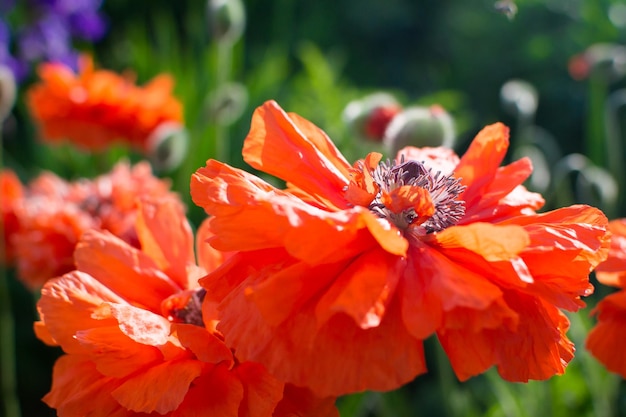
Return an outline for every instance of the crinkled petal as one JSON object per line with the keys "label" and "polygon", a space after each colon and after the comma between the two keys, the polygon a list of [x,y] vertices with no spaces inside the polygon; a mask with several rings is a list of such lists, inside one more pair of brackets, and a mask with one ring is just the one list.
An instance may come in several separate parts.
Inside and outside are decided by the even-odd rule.
{"label": "crinkled petal", "polygon": [[444,313],[460,307],[481,310],[488,308],[493,302],[502,296],[501,290],[495,285],[486,280],[484,276],[472,270],[470,265],[466,266],[451,261],[438,251],[425,246],[410,248],[407,267],[402,281],[402,287],[398,291],[401,295],[402,319],[408,330],[413,336],[419,339],[425,339],[441,326]]}
{"label": "crinkled petal", "polygon": [[239,410],[240,416],[259,417],[268,417],[273,415],[273,412],[283,395],[284,384],[269,374],[267,370],[260,364],[248,362],[243,362],[232,371],[240,380],[244,389],[244,397]]}
{"label": "crinkled petal", "polygon": [[290,417],[294,416],[305,417],[339,417],[339,413],[335,405],[335,398],[332,397],[320,398],[316,396],[308,389],[294,386],[286,383],[283,398],[274,411],[273,417]]}
{"label": "crinkled petal", "polygon": [[626,219],[616,219],[609,222],[609,229],[612,234],[609,254],[607,260],[601,263],[596,269],[596,278],[603,284],[622,288],[626,286]]}
{"label": "crinkled petal", "polygon": [[534,283],[527,288],[528,292],[538,295],[557,306],[574,311],[585,305],[579,297],[591,295],[593,288],[588,279],[590,271],[607,257],[610,239],[607,229],[607,219],[601,211],[592,207],[577,205],[539,214],[519,217],[509,220],[505,223],[522,225],[528,233],[531,242],[521,256],[534,279]]}
{"label": "crinkled petal", "polygon": [[122,297],[130,303],[142,306],[154,312],[159,312],[162,300],[182,289],[159,269],[157,265],[147,254],[131,246],[109,233],[91,230],[84,233],[76,249],[74,256],[77,269],[91,275],[111,290]]}
{"label": "crinkled petal", "polygon": [[[470,145],[468,149],[461,159],[455,170],[454,174],[456,178],[460,178],[463,185],[467,187],[463,194],[459,197],[465,201],[468,208],[475,206],[489,187],[505,156],[509,145],[509,129],[504,125],[500,123],[496,123],[485,127],[480,131]],[[518,181],[515,185],[519,185]]]}
{"label": "crinkled petal", "polygon": [[144,199],[140,202],[139,207],[136,228],[142,251],[155,261],[159,269],[176,282],[180,288],[187,288],[187,265],[195,263],[193,235],[182,208],[179,202],[173,199],[149,200]]}
{"label": "crinkled petal", "polygon": [[486,223],[475,223],[465,226],[451,227],[441,232],[436,235],[436,241],[443,249],[452,248],[463,248],[480,255],[487,261],[491,262],[502,261],[507,261],[515,258],[527,247],[530,242],[527,232],[520,226],[499,226]]}
{"label": "crinkled petal", "polygon": [[75,271],[58,278],[49,280],[42,289],[41,296],[37,304],[38,310],[48,332],[55,341],[60,344],[67,353],[84,353],[84,348],[74,337],[77,331],[87,329],[117,325],[116,321],[112,318],[101,320],[93,317],[93,313],[105,302],[124,303],[122,299],[89,275],[79,271]]}
{"label": "crinkled petal", "polygon": [[464,380],[484,371],[491,365],[497,365],[499,374],[508,381],[525,382],[531,379],[540,380],[563,374],[568,363],[573,357],[574,347],[565,334],[569,326],[569,321],[557,308],[536,298],[513,292],[505,294],[505,299],[509,307],[518,312],[519,319],[515,328],[503,326],[495,329],[486,329],[477,332],[467,329],[442,330],[437,334],[459,379]]}
{"label": "crinkled petal", "polygon": [[183,401],[190,385],[202,372],[203,364],[196,360],[182,360],[162,363],[149,368],[132,377],[125,379],[123,383],[111,392],[112,397],[124,407],[132,411],[148,413],[155,412],[162,414],[175,410]]}
{"label": "crinkled petal", "polygon": [[84,357],[77,355],[63,355],[56,362],[53,369],[52,386],[50,392],[41,399],[50,407],[55,408],[59,417],[69,417],[93,415],[120,416],[128,416],[128,411],[113,399],[111,392],[121,384],[118,379],[103,377],[96,369],[93,363]]}
{"label": "crinkled petal", "polygon": [[626,378],[626,355],[623,354],[626,348],[626,339],[624,335],[626,331],[626,291],[621,290],[610,295],[599,302],[594,311],[597,316],[598,322],[588,334],[586,342],[586,349],[610,371],[617,373]]}
{"label": "crinkled petal", "polygon": [[211,218],[207,218],[201,223],[196,232],[196,252],[198,260],[198,265],[206,271],[212,271],[218,268],[224,261],[228,257],[232,255],[232,253],[226,253],[216,250],[210,245],[209,241],[214,235],[210,230],[210,224]]}
{"label": "crinkled petal", "polygon": [[152,346],[164,345],[168,341],[170,332],[170,322],[163,317],[146,310],[125,304],[118,304],[109,303],[102,304],[98,310],[94,312],[94,318],[105,318],[112,317],[116,319],[119,324],[119,328],[124,334],[137,343]]}
{"label": "crinkled petal", "polygon": [[346,209],[347,205],[343,195],[343,188],[348,185],[348,174],[350,166],[323,131],[299,116],[285,113],[275,101],[268,101],[255,110],[252,120],[251,129],[244,143],[243,154],[245,161],[253,167],[282,179],[313,195],[321,197],[331,206]]}
{"label": "crinkled petal", "polygon": [[234,373],[230,372],[226,366],[222,365],[212,367],[194,380],[185,397],[183,402],[176,410],[172,412],[171,417],[186,417],[209,416],[232,417],[240,417],[239,409],[244,398],[244,389],[241,382]]}
{"label": "crinkled petal", "polygon": [[481,190],[480,198],[475,198],[470,194],[464,193],[461,198],[468,198],[465,215],[459,224],[464,224],[481,221],[493,222],[506,217],[518,216],[526,211],[539,209],[545,202],[540,194],[530,192],[521,185],[532,173],[532,166],[529,158],[522,158],[506,166],[497,169],[491,182]]}
{"label": "crinkled petal", "polygon": [[216,336],[207,331],[205,328],[194,325],[186,324],[176,323],[171,325],[174,327],[176,335],[184,347],[190,349],[193,353],[200,361],[213,364],[217,364],[225,362],[229,367],[233,365],[234,360],[232,351]]}
{"label": "crinkled petal", "polygon": [[[206,167],[200,169],[192,176],[191,191],[194,202],[203,207],[211,215],[215,216],[211,222],[211,230],[216,235],[211,242],[215,248],[225,251],[245,251],[275,247],[284,247],[295,257],[313,264],[348,258],[374,245],[374,240],[389,252],[401,255],[405,254],[408,243],[394,227],[384,225],[368,210],[360,206],[337,212],[328,212],[309,205],[283,191],[276,189],[247,173],[216,161],[208,161]],[[346,248],[336,252],[336,247]]]}
{"label": "crinkled petal", "polygon": [[326,323],[331,316],[339,312],[345,313],[354,319],[357,325],[364,329],[378,326],[382,320],[388,305],[393,295],[398,282],[398,278],[402,275],[405,265],[405,261],[398,257],[387,253],[379,248],[364,253],[344,268],[336,277],[330,287],[317,303],[316,310],[316,315],[319,325]]}
{"label": "crinkled petal", "polygon": [[157,348],[143,344],[136,343],[121,332],[118,326],[109,326],[77,331],[75,337],[90,356],[99,372],[104,376],[122,378],[162,361],[162,355]]}
{"label": "crinkled petal", "polygon": [[[309,387],[319,397],[336,396],[366,390],[388,390],[396,388],[408,382],[418,375],[426,371],[422,342],[408,335],[397,311],[388,310],[379,326],[363,330],[349,316],[340,313],[331,317],[326,324],[318,328],[312,310],[306,308],[296,312],[278,326],[269,326],[254,304],[247,300],[244,290],[240,288],[221,304],[222,316],[217,328],[224,334],[228,346],[234,347],[240,360],[263,363],[273,375],[282,380],[289,381],[296,385]],[[383,339],[394,343],[379,343]]]}

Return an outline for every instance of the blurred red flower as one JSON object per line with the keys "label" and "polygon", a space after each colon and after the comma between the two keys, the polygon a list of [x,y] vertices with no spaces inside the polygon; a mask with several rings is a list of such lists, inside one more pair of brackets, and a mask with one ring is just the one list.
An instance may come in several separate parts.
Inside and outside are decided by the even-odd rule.
{"label": "blurred red flower", "polygon": [[0,172],[0,206],[2,217],[1,232],[3,235],[3,245],[0,254],[0,261],[4,264],[13,264],[15,257],[14,249],[10,242],[11,238],[19,228],[19,223],[14,210],[15,205],[23,198],[23,187],[17,176],[11,171],[5,170]]}
{"label": "blurred red flower", "polygon": [[619,288],[619,291],[612,293],[601,300],[593,311],[597,318],[597,323],[587,336],[586,347],[591,353],[595,357],[611,371],[617,373],[626,379],[626,357],[622,354],[616,352],[623,352],[626,347],[626,339],[624,335],[626,331],[626,219],[618,219],[609,222],[609,229],[612,233],[611,244],[608,259],[597,267],[596,276],[599,282],[605,285]]}
{"label": "blurred red flower", "polygon": [[40,127],[42,139],[54,143],[66,140],[83,149],[98,151],[108,148],[113,142],[121,141],[127,143],[136,149],[148,153],[155,144],[149,142],[156,128],[164,123],[182,123],[183,115],[181,103],[172,95],[173,79],[167,75],[159,75],[143,87],[136,86],[129,77],[123,77],[111,71],[94,69],[92,59],[85,55],[81,61],[80,70],[77,75],[68,67],[59,63],[42,63],[39,69],[40,82],[31,87],[27,93],[27,103],[34,118]]}
{"label": "blurred red flower", "polygon": [[192,176],[191,191],[194,202],[213,216],[211,245],[220,250],[237,252],[220,268],[201,280],[210,300],[219,303],[219,328],[240,359],[263,363],[279,379],[310,388],[322,397],[364,390],[391,390],[426,372],[422,340],[436,333],[459,379],[464,380],[496,365],[502,378],[513,381],[547,378],[563,373],[575,350],[565,333],[570,323],[560,309],[575,311],[585,304],[579,298],[593,292],[587,274],[606,257],[609,243],[606,217],[596,208],[579,205],[539,214],[534,211],[543,205],[543,198],[520,185],[533,171],[528,158],[500,167],[508,147],[508,129],[499,123],[481,130],[461,159],[445,148],[403,149],[394,161],[381,162],[381,155],[374,153],[350,166],[322,130],[297,115],[285,113],[274,101],[257,108],[243,151],[244,160],[254,168],[285,180],[288,187],[283,191],[246,172],[211,159]]}
{"label": "blurred red flower", "polygon": [[119,163],[109,173],[90,180],[84,179],[69,183],[50,172],[45,172],[24,187],[10,170],[2,174],[3,188],[10,187],[14,190],[11,198],[2,198],[3,216],[6,224],[4,234],[7,244],[8,262],[16,264],[19,279],[31,289],[39,288],[49,278],[61,275],[74,269],[72,256],[75,246],[84,231],[94,228],[107,230],[134,246],[138,245],[134,224],[136,216],[136,198],[149,196],[170,198],[182,205],[179,196],[171,191],[169,182],[153,176],[149,163],[140,163],[132,167],[127,163]]}
{"label": "blurred red flower", "polygon": [[[171,200],[142,200],[138,212],[136,230],[141,249],[133,247],[106,231],[91,230],[84,233],[75,251],[76,270],[61,277],[51,279],[44,285],[38,305],[41,321],[35,324],[36,335],[47,344],[61,346],[65,353],[55,364],[51,391],[42,400],[57,411],[59,416],[134,416],[138,415],[191,416],[338,416],[333,398],[318,400],[308,390],[285,385],[273,377],[260,364],[237,360],[214,327],[214,311],[209,303],[201,304],[206,292],[198,286],[197,279],[207,271],[195,263],[193,236],[180,205]],[[198,250],[200,260],[209,260],[211,265],[221,264],[224,255],[203,244]],[[198,241],[210,236],[205,223],[199,228]]]}

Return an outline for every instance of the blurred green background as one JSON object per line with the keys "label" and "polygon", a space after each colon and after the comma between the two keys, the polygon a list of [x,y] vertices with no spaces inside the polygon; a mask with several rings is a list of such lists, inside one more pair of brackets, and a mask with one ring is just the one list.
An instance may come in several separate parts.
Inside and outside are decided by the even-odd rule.
{"label": "blurred green background", "polygon": [[[159,174],[170,178],[187,203],[189,218],[196,226],[205,214],[188,199],[189,176],[209,158],[218,158],[244,168],[240,153],[253,110],[267,99],[275,99],[285,110],[296,112],[323,128],[352,162],[381,145],[360,140],[341,115],[348,104],[378,90],[393,94],[403,106],[440,104],[454,117],[457,135],[455,148],[460,154],[482,126],[501,120],[512,128],[510,157],[531,156],[538,172],[527,185],[545,195],[548,209],[581,201],[601,207],[610,218],[626,216],[624,165],[626,114],[621,105],[626,87],[626,54],[619,45],[626,45],[626,3],[622,0],[518,0],[514,17],[497,11],[493,0],[317,0],[312,2],[244,0],[245,16],[242,36],[220,40],[207,13],[207,1],[193,0],[136,2],[105,0],[101,9],[110,22],[107,35],[96,43],[77,42],[76,48],[93,53],[97,66],[118,71],[133,70],[141,84],[161,72],[170,72],[176,79],[175,95],[183,102],[191,151],[179,167]],[[541,383],[517,384],[502,382],[494,371],[459,384],[435,340],[427,342],[428,373],[396,392],[358,394],[338,400],[342,417],[395,416],[626,416],[626,387],[585,352],[582,341],[593,322],[588,313],[599,298],[612,290],[599,287],[588,301],[590,307],[571,317],[571,336],[579,349],[566,374]],[[52,148],[38,143],[22,94],[36,78],[32,76],[21,83],[17,106],[3,127],[4,164],[27,180],[48,168],[67,178],[98,175],[91,157],[67,147]],[[23,416],[54,416],[40,400],[50,387],[52,363],[59,353],[34,339],[32,323],[36,318],[33,295],[14,279],[10,280],[16,324],[18,386]],[[600,43],[589,73],[582,79],[575,79],[568,70],[571,58]],[[515,78],[529,84],[513,83],[513,99],[502,87]],[[19,27],[21,14],[7,16],[12,26]],[[110,164],[126,151],[114,150],[107,157]],[[514,100],[531,100],[528,108]],[[141,160],[141,155],[129,154],[132,160]]]}

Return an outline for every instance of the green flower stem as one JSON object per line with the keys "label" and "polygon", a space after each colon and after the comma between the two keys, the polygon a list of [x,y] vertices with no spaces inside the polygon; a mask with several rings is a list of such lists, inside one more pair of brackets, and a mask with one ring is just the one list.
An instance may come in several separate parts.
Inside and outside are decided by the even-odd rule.
{"label": "green flower stem", "polygon": [[[12,314],[10,293],[9,292],[9,284],[6,270],[3,265],[0,269],[0,374],[0,379],[1,391],[4,407],[4,415],[7,417],[18,417],[21,415],[19,402],[17,394],[16,364],[15,355],[15,341],[14,322]],[[0,258],[4,258],[5,253],[4,226],[4,220],[0,217]],[[1,132],[0,128],[0,170],[3,166],[3,150]],[[2,196],[0,193],[0,206],[2,206]]]}
{"label": "green flower stem", "polygon": [[[216,83],[214,91],[219,91],[221,87],[229,81],[232,75],[232,66],[233,44],[230,42],[224,42],[218,41],[217,46]],[[217,120],[215,128],[215,154],[217,159],[225,162],[230,160],[230,152],[228,127],[218,120]]]}

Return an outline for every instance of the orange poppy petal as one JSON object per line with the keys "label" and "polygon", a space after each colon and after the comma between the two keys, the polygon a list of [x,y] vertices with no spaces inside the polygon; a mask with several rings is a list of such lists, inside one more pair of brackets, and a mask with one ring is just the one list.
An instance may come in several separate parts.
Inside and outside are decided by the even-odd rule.
{"label": "orange poppy petal", "polygon": [[522,256],[534,279],[534,284],[527,289],[559,307],[574,311],[585,305],[579,297],[590,295],[593,289],[588,280],[588,273],[607,257],[610,242],[606,230],[608,221],[601,211],[589,206],[573,206],[535,215],[523,216],[505,222],[522,225],[528,233],[531,241]]}
{"label": "orange poppy petal", "polygon": [[308,389],[294,386],[286,383],[283,398],[274,411],[273,417],[289,417],[293,416],[308,417],[339,417],[339,413],[335,405],[335,398],[329,397],[321,399],[317,397]]}
{"label": "orange poppy petal", "polygon": [[89,354],[97,369],[103,376],[119,378],[125,377],[142,369],[158,363],[163,359],[159,349],[144,344],[134,343],[125,335],[121,331],[117,325],[76,331],[75,339],[85,348],[85,354]]}
{"label": "orange poppy petal", "polygon": [[235,368],[234,373],[241,381],[244,388],[244,398],[240,406],[239,411],[239,416],[259,417],[274,416],[273,412],[283,395],[283,390],[284,384],[271,376],[263,366],[256,363],[244,362]]}
{"label": "orange poppy petal", "polygon": [[444,313],[462,307],[479,310],[487,309],[493,302],[502,296],[501,290],[495,285],[489,282],[480,272],[476,272],[460,264],[452,262],[439,252],[428,247],[418,247],[409,251],[407,268],[402,281],[403,289],[398,291],[402,296],[402,318],[409,331],[415,338],[424,339],[433,333],[442,323]]}
{"label": "orange poppy petal", "polygon": [[122,333],[137,343],[152,346],[157,346],[166,344],[169,340],[170,328],[170,322],[162,316],[143,309],[126,304],[103,303],[92,315],[95,319],[104,319],[112,317],[119,323],[119,327]]}
{"label": "orange poppy petal", "polygon": [[294,117],[284,112],[276,102],[268,101],[256,109],[253,115],[250,132],[245,141],[242,153],[246,162],[255,168],[282,179],[313,195],[321,196],[336,208],[347,208],[346,202],[343,196],[343,187],[348,185],[348,174],[350,166],[323,131],[298,116]]}
{"label": "orange poppy petal", "polygon": [[[417,375],[426,372],[422,342],[410,336],[406,331],[397,311],[388,310],[379,326],[364,330],[357,326],[352,318],[344,314],[335,314],[319,329],[315,323],[312,310],[305,309],[295,313],[278,326],[270,326],[261,315],[254,304],[247,302],[244,290],[239,290],[230,295],[223,303],[228,303],[228,310],[221,306],[223,315],[217,327],[224,334],[227,344],[234,347],[240,360],[264,363],[279,380],[293,381],[294,385],[307,386],[319,397],[336,396],[366,390],[390,390],[408,382]],[[394,343],[382,345],[376,342],[382,340],[394,340]]]}
{"label": "orange poppy petal", "polygon": [[49,334],[63,347],[66,352],[85,352],[83,348],[74,336],[77,331],[92,328],[116,325],[115,320],[96,320],[92,315],[103,302],[125,302],[121,298],[90,276],[79,271],[75,271],[59,278],[49,280],[42,289],[40,298],[37,304],[37,308]]}
{"label": "orange poppy petal", "polygon": [[177,323],[172,325],[175,333],[181,344],[192,351],[199,360],[207,363],[218,364],[222,362],[226,362],[228,366],[232,366],[234,361],[233,354],[231,350],[216,336],[208,332],[205,328],[194,325]]}
{"label": "orange poppy petal", "polygon": [[379,249],[374,249],[361,255],[338,274],[330,287],[317,303],[315,310],[318,326],[324,325],[332,315],[340,312],[348,315],[353,318],[358,326],[364,329],[378,326],[382,320],[388,305],[393,295],[400,275],[400,271],[404,269],[404,261]]}
{"label": "orange poppy petal", "polygon": [[609,229],[612,234],[610,248],[608,258],[596,268],[596,277],[602,284],[617,287],[626,287],[626,219],[616,219],[609,222]]}
{"label": "orange poppy petal", "polygon": [[455,177],[462,179],[462,184],[467,187],[462,198],[465,200],[468,207],[475,205],[489,185],[504,158],[509,145],[509,129],[504,125],[500,123],[496,123],[485,127],[480,131],[470,145],[468,149],[461,159],[455,170]]}
{"label": "orange poppy petal", "polygon": [[136,228],[142,251],[156,262],[158,269],[166,273],[168,277],[174,279],[181,288],[186,288],[188,284],[187,279],[187,265],[195,265],[194,246],[194,240],[193,235],[182,208],[177,200],[169,199],[162,199],[157,201],[144,199],[139,204]]}
{"label": "orange poppy petal", "polygon": [[626,291],[621,290],[606,297],[599,302],[595,310],[598,319],[597,323],[587,336],[586,345],[587,350],[597,359],[610,371],[617,373],[626,378],[626,356],[621,354],[626,348],[626,340],[624,337],[626,330]]}
{"label": "orange poppy petal", "polygon": [[481,193],[477,196],[473,196],[472,191],[463,193],[461,198],[467,200],[466,213],[460,224],[481,221],[487,221],[492,222],[500,218],[520,215],[524,209],[536,210],[542,207],[545,201],[540,194],[530,192],[520,185],[532,174],[532,164],[528,158],[522,158],[506,166],[498,168],[489,184],[482,189],[473,191]]}
{"label": "orange poppy petal", "polygon": [[178,408],[171,413],[171,417],[209,416],[232,417],[240,417],[239,408],[244,398],[244,389],[241,382],[234,374],[230,372],[226,366],[221,365],[212,367],[194,380],[183,401]]}
{"label": "orange poppy petal", "polygon": [[516,226],[500,226],[487,223],[475,223],[465,226],[461,226],[451,227],[437,234],[435,238],[437,244],[441,245],[442,249],[453,248],[463,248],[480,255],[489,262],[506,261],[510,260],[518,256],[530,243],[530,239],[527,233],[522,227]]}
{"label": "orange poppy petal", "polygon": [[170,295],[183,289],[163,273],[159,271],[158,267],[150,257],[141,251],[130,246],[108,232],[91,230],[84,233],[75,251],[74,257],[77,269],[87,273],[96,279],[129,302],[145,306],[149,311],[160,312],[161,301]]}
{"label": "orange poppy petal", "polygon": [[68,417],[92,415],[121,416],[128,416],[128,410],[124,409],[111,397],[110,392],[119,386],[119,381],[112,378],[103,378],[96,369],[92,362],[81,356],[75,355],[63,355],[56,362],[53,369],[52,388],[42,399],[48,406],[55,408],[59,417]]}
{"label": "orange poppy petal", "polygon": [[112,397],[122,406],[132,411],[148,413],[155,412],[162,414],[175,410],[183,401],[191,383],[202,373],[203,364],[196,360],[179,360],[155,365],[132,377],[125,379],[123,383],[111,392]]}
{"label": "orange poppy petal", "polygon": [[[207,166],[197,171],[192,177],[191,190],[192,198],[211,215],[215,216],[211,222],[211,229],[216,236],[211,242],[215,248],[225,251],[253,250],[280,246],[284,247],[296,258],[305,260],[312,264],[346,259],[373,245],[372,235],[386,250],[403,255],[408,244],[395,228],[384,226],[369,210],[359,207],[339,212],[330,212],[317,209],[263,182],[250,174],[215,161],[208,161]],[[343,247],[344,251],[336,252],[335,247]]]}
{"label": "orange poppy petal", "polygon": [[[489,360],[495,360],[500,376],[508,381],[525,382],[531,379],[542,380],[564,373],[568,362],[573,358],[574,346],[564,334],[569,327],[569,321],[558,309],[533,297],[526,296],[519,293],[508,292],[505,296],[507,304],[519,314],[519,321],[514,329],[503,327],[475,332],[461,329],[443,332],[440,337],[453,367],[459,379],[464,380],[484,370]],[[471,348],[467,350],[456,348],[466,344]],[[481,350],[476,351],[471,346]]]}
{"label": "orange poppy petal", "polygon": [[[283,322],[309,302],[328,286],[330,282],[346,268],[347,260],[335,263],[311,266],[304,262],[298,262],[291,265],[284,265],[278,270],[270,269],[268,277],[258,284],[251,283],[246,288],[245,293],[247,298],[254,302],[268,324],[275,326]],[[266,275],[261,271],[260,276]]]}
{"label": "orange poppy petal", "polygon": [[207,218],[201,223],[196,232],[196,252],[198,260],[198,265],[206,271],[212,271],[218,268],[231,253],[227,253],[216,250],[209,244],[209,240],[215,235],[210,230],[210,225],[211,217]]}

